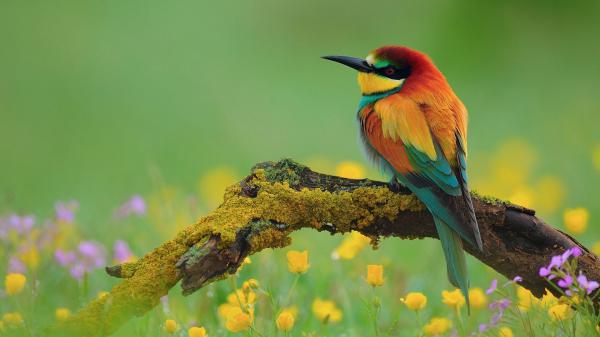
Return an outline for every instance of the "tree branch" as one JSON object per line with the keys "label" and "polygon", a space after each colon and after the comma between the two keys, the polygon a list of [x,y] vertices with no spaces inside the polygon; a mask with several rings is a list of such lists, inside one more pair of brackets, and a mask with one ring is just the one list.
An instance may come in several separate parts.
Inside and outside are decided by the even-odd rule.
{"label": "tree branch", "polygon": [[[367,180],[348,179],[317,173],[290,160],[257,164],[251,174],[239,183],[228,188],[221,206],[198,222],[184,229],[172,240],[166,242],[136,262],[107,268],[107,272],[112,276],[124,278],[108,295],[91,303],[69,319],[47,330],[47,335],[74,335],[107,336],[134,315],[142,315],[156,305],[161,297],[180,280],[184,294],[190,294],[207,284],[236,272],[245,257],[267,248],[285,247],[291,242],[289,234],[299,229],[308,227],[334,234],[355,230],[370,237],[375,248],[381,237],[393,236],[405,239],[438,238],[431,216],[419,200],[407,190],[401,187],[396,191],[391,191],[386,183]],[[600,280],[600,260],[570,236],[546,224],[531,210],[502,201],[472,194],[484,246],[484,254],[465,242],[465,250],[478,259],[510,279],[518,275],[523,278],[522,285],[539,298],[546,291],[546,281],[538,276],[538,270],[554,256],[573,246],[580,246],[583,251],[578,267],[591,279]]]}

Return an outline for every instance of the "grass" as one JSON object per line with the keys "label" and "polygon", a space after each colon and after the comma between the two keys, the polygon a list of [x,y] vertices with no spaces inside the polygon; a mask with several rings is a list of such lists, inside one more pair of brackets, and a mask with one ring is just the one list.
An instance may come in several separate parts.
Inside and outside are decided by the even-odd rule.
{"label": "grass", "polygon": [[[279,250],[269,250],[255,255],[233,277],[210,285],[185,298],[176,287],[151,311],[126,323],[115,336],[186,336],[190,326],[202,326],[213,336],[249,335],[254,336],[431,336],[439,327],[445,336],[455,332],[460,336],[489,336],[511,329],[515,336],[595,336],[598,319],[590,308],[583,304],[576,312],[562,305],[567,300],[548,297],[540,301],[473,259],[468,259],[472,283],[478,296],[471,298],[472,312],[468,315],[458,293],[442,293],[453,290],[446,280],[441,250],[435,240],[412,240],[385,239],[377,251],[371,249],[366,239],[357,234],[333,237],[309,230],[294,233],[292,246]],[[195,197],[166,185],[158,185],[157,191],[145,196],[135,196],[115,208],[115,212],[94,217],[102,228],[93,228],[92,224],[79,219],[92,217],[84,214],[86,206],[75,202],[57,203],[49,219],[36,218],[33,226],[29,228],[27,216],[12,218],[9,212],[2,218],[4,228],[12,228],[3,234],[1,256],[4,262],[0,271],[4,275],[17,271],[25,275],[26,281],[23,289],[11,295],[8,283],[18,286],[19,280],[7,281],[0,311],[3,317],[3,333],[8,336],[37,336],[48,325],[63,319],[118,283],[101,270],[104,265],[132,259],[142,255],[210,208],[210,196],[234,179],[224,173],[207,172],[201,180],[200,196]],[[286,254],[289,250],[308,251],[309,265],[305,274],[290,273]],[[410,292],[424,293],[428,300],[424,309],[415,312],[401,300]],[[367,265],[383,266],[383,285],[375,287],[368,284]],[[277,330],[276,320],[283,310],[293,314],[294,324],[289,332]],[[236,314],[244,328],[244,313],[252,317],[252,326],[238,333],[231,317],[232,308],[242,310]],[[335,174],[364,174],[364,169],[358,164],[345,162]],[[565,212],[575,214],[576,230],[586,230],[588,218],[581,228],[582,210]],[[498,290],[488,295],[483,293],[494,278],[498,280]],[[509,301],[499,320],[493,321],[504,301]],[[57,257],[57,250],[65,255],[76,254],[75,261]],[[478,332],[482,323],[489,326],[485,333]],[[248,287],[248,280],[256,280],[257,286]],[[22,323],[16,318],[9,313],[19,313]]]}

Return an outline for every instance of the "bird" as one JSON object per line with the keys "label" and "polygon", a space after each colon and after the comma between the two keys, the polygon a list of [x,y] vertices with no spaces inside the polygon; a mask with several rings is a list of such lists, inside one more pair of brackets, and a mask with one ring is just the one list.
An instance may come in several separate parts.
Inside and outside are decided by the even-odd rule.
{"label": "bird", "polygon": [[426,54],[405,46],[390,45],[381,47],[369,53],[365,59],[346,56],[323,56],[328,60],[342,64],[358,71],[358,82],[361,93],[357,114],[362,142],[370,160],[391,176],[390,184],[402,184],[415,194],[431,213],[446,261],[448,278],[451,284],[460,289],[469,309],[469,283],[463,241],[483,252],[483,245],[480,232],[468,186],[467,165],[467,129],[468,119],[466,107],[456,95],[445,77]]}

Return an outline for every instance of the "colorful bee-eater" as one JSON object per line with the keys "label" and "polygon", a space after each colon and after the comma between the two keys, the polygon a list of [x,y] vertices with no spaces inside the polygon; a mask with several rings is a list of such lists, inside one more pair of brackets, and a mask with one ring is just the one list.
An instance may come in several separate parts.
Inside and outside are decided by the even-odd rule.
{"label": "colorful bee-eater", "polygon": [[392,174],[392,181],[398,181],[410,189],[426,206],[431,213],[442,245],[447,264],[448,277],[451,283],[462,290],[468,305],[468,278],[462,240],[479,249],[483,249],[479,230],[467,184],[466,162],[467,150],[467,110],[453,91],[445,78],[427,55],[403,46],[386,46],[375,50],[364,59],[342,56],[326,56],[325,59],[337,62],[358,70],[358,81],[362,95],[358,109],[358,116],[363,142],[370,158],[383,169]]}

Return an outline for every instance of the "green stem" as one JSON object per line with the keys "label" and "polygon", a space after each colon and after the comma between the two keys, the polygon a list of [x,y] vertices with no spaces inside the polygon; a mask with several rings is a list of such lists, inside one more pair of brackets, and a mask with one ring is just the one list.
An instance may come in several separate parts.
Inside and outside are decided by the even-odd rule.
{"label": "green stem", "polygon": [[460,335],[464,335],[464,330],[463,321],[460,309],[457,305],[455,308],[455,313],[457,318],[458,324],[458,328]]}
{"label": "green stem", "polygon": [[[19,298],[15,298],[15,303],[17,310],[17,312],[21,314],[22,320],[23,329],[27,332],[27,336],[32,336],[32,333],[31,328],[28,322],[27,323],[27,318],[30,317],[29,312],[31,311],[27,311],[27,314],[26,312],[23,308],[23,307]],[[15,295],[18,296],[18,295],[19,294]]]}
{"label": "green stem", "polygon": [[417,310],[415,311],[417,323],[420,329],[422,329],[423,325],[421,320],[420,311],[421,310]]}
{"label": "green stem", "polygon": [[239,305],[243,312],[249,314],[249,311],[247,307],[247,303],[245,306],[244,304],[241,300],[241,299],[238,293],[237,283],[237,279],[235,275],[234,275],[229,278],[229,279],[235,295],[237,299]]}
{"label": "green stem", "polygon": [[256,329],[254,326],[252,326],[250,327],[250,331],[252,331],[252,332],[257,334],[261,337],[264,337],[264,335],[262,334],[257,330]]}
{"label": "green stem", "polygon": [[293,282],[291,287],[290,288],[286,297],[285,305],[289,305],[293,292],[295,289],[299,280],[301,274],[296,274],[296,275]]}
{"label": "green stem", "polygon": [[373,320],[375,335],[377,337],[379,337],[378,316],[380,308],[379,300],[375,293],[375,287],[372,287],[372,291],[373,295],[372,299],[372,303],[374,310],[372,317],[373,315]]}

